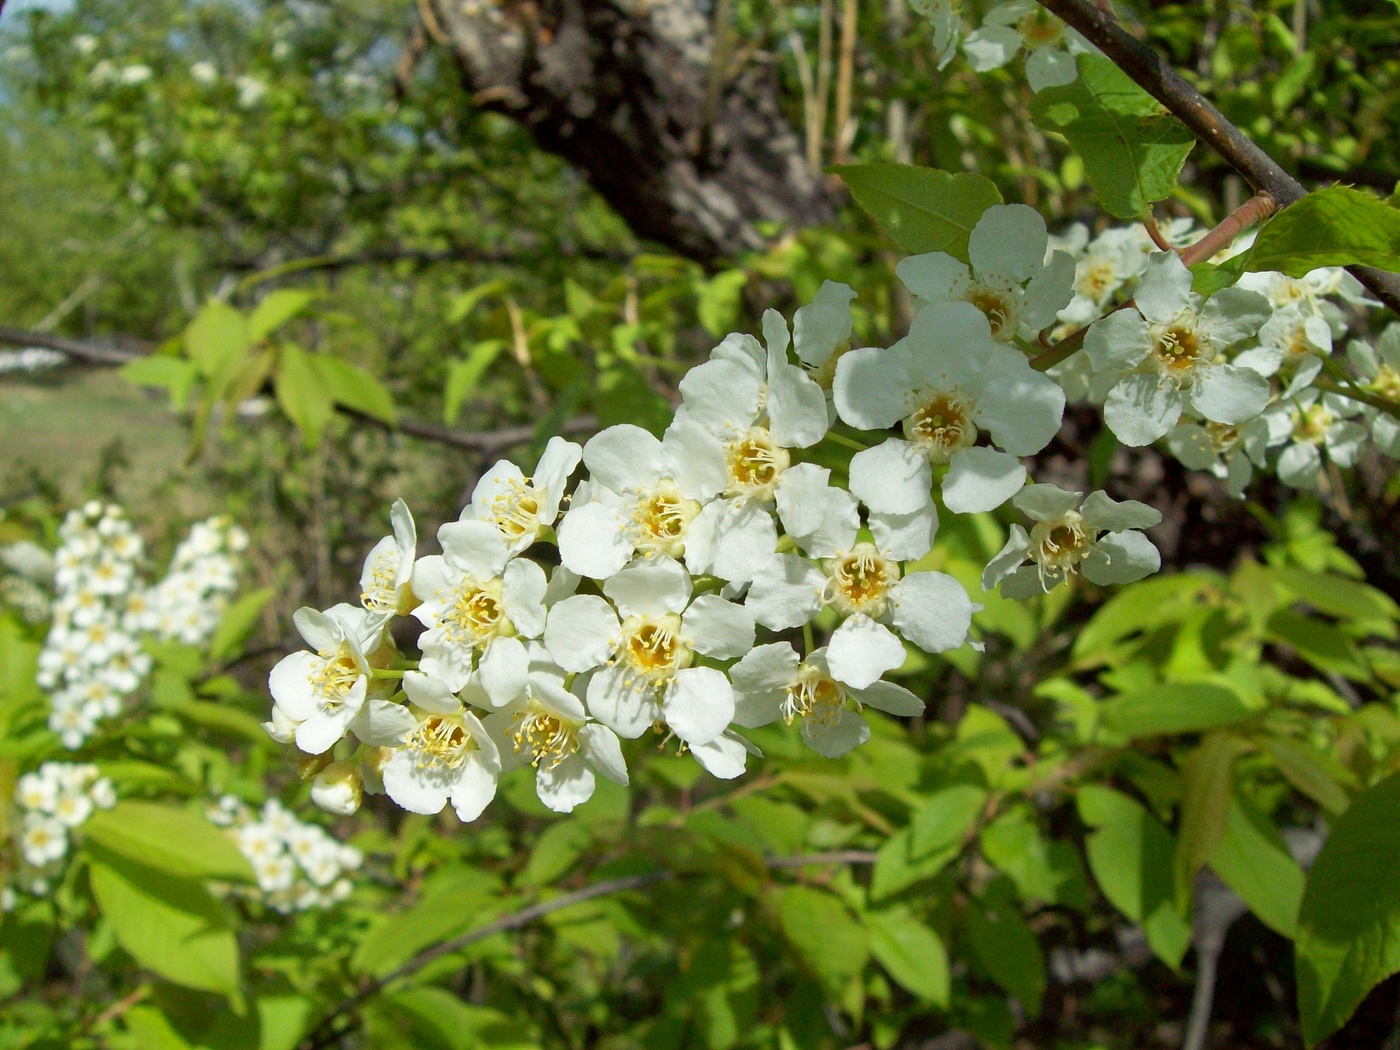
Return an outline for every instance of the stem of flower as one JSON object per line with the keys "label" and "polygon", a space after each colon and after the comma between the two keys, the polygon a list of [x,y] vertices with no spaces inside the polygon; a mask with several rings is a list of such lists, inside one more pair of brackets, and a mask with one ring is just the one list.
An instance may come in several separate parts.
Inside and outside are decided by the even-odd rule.
{"label": "stem of flower", "polygon": [[389,669],[371,668],[371,677],[377,680],[382,679],[402,679],[405,674],[405,669]]}
{"label": "stem of flower", "polygon": [[1319,377],[1313,381],[1312,385],[1321,390],[1371,406],[1395,418],[1400,421],[1400,404],[1379,395],[1370,394],[1354,388],[1347,388],[1324,378]]}

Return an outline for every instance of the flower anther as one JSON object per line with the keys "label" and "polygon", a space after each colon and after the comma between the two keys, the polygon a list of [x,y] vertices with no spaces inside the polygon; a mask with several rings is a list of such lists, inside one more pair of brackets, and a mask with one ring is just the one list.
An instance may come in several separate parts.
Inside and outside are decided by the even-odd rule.
{"label": "flower anther", "polygon": [[641,494],[635,505],[633,518],[636,534],[635,549],[644,554],[662,554],[674,557],[683,556],[685,535],[691,521],[699,514],[701,507],[699,501],[683,497],[671,479],[661,479],[653,488]]}
{"label": "flower anther", "polygon": [[673,679],[677,671],[689,666],[693,659],[693,652],[680,636],[681,618],[678,614],[667,614],[660,617],[630,616],[622,624],[622,641],[618,651],[636,673],[656,685],[664,685]]}
{"label": "flower anther", "polygon": [[789,452],[775,443],[769,431],[763,427],[753,427],[739,439],[726,446],[726,463],[730,479],[724,493],[733,496],[744,496],[764,500],[773,498],[775,486],[791,461]]}
{"label": "flower anther", "polygon": [[926,395],[918,407],[903,420],[903,430],[907,439],[927,455],[931,463],[947,463],[957,451],[975,444],[979,432],[971,416],[972,406],[956,392],[935,391]]}
{"label": "flower anther", "polygon": [[1047,590],[1074,572],[1093,544],[1096,531],[1088,527],[1079,511],[1070,510],[1061,515],[1037,522],[1030,534],[1030,558],[1037,563],[1042,586]]}
{"label": "flower anther", "polygon": [[516,752],[524,756],[534,768],[553,769],[580,750],[577,732],[579,725],[548,710],[533,699],[515,713],[515,726],[509,735]]}
{"label": "flower anther", "polygon": [[849,551],[825,562],[829,575],[823,598],[838,611],[846,615],[862,613],[874,618],[884,613],[889,603],[891,590],[901,577],[898,563],[884,556],[873,543],[858,543]]}

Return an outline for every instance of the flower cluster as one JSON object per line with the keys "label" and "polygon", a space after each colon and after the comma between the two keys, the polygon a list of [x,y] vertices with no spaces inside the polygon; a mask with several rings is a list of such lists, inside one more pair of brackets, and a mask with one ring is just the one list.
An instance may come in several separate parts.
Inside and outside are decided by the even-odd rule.
{"label": "flower cluster", "polygon": [[328,907],[348,897],[354,887],[350,875],[361,867],[363,858],[359,850],[341,843],[319,826],[301,822],[275,799],[267,801],[257,814],[235,796],[225,795],[207,812],[211,821],[224,828],[253,867],[257,888],[234,887],[233,892],[262,902],[283,914]]}
{"label": "flower cluster", "polygon": [[[997,206],[972,233],[970,267],[937,253],[906,260],[899,272],[921,303],[910,334],[890,348],[852,348],[851,288],[829,281],[789,324],[773,310],[763,316],[763,338],[731,334],[679,382],[681,404],[661,437],[623,423],[578,444],[554,437],[531,474],[504,460],[485,474],[459,518],[437,530],[441,553],[418,557],[416,527],[402,500],[390,511],[393,528],[365,560],[359,604],[298,611],[294,622],[310,648],[283,658],[270,675],[272,737],[322,759],[312,798],[335,813],[353,812],[364,791],[382,792],[411,812],[433,814],[450,804],[461,821],[474,820],[492,800],[503,772],[532,767],[540,800],[555,811],[568,812],[591,796],[598,776],[628,782],[621,742],[655,731],[721,778],[740,776],[755,745],[740,731],[784,719],[820,754],[839,757],[869,737],[863,706],[905,716],[921,712],[924,701],[884,678],[905,663],[907,645],[937,654],[966,644],[976,606],[957,579],[928,567],[942,509],[956,513],[991,511],[1009,500],[1037,521],[1030,538],[1018,527],[986,579],[1018,594],[1060,583],[1081,568],[1092,581],[1125,583],[1156,570],[1156,550],[1137,530],[1155,523],[1153,511],[1094,493],[1086,500],[1029,481],[1023,458],[1043,449],[1060,426],[1066,396],[1052,380],[1030,368],[1018,341],[1052,324],[1073,295],[1074,264],[1065,253],[1051,253],[1044,222],[1029,207]],[[841,426],[883,432],[851,460],[847,486],[810,456],[828,438],[851,444]],[[403,614],[422,623],[417,660],[400,653],[389,624]],[[588,474],[568,491],[580,463]]]}
{"label": "flower cluster", "polygon": [[59,529],[60,546],[54,555],[52,622],[39,662],[38,684],[51,695],[50,727],[68,748],[77,748],[92,736],[101,720],[116,717],[151,669],[151,657],[141,646],[141,635],[150,634],[195,644],[208,638],[228,602],[237,569],[236,553],[247,546],[246,534],[223,518],[197,524],[178,550],[168,576],[154,587],[146,587],[140,573],[145,546],[120,507],[93,502],[70,512]]}
{"label": "flower cluster", "polygon": [[[1319,388],[1326,369],[1342,369],[1334,355],[1359,307],[1373,305],[1354,278],[1337,268],[1320,268],[1299,279],[1269,272],[1244,274],[1237,284],[1206,296],[1195,291],[1193,274],[1176,252],[1155,251],[1145,231],[1114,227],[1089,240],[1082,226],[1055,242],[1075,260],[1074,297],[1058,314],[1057,335],[1088,324],[1083,352],[1051,372],[1070,397],[1103,405],[1105,423],[1124,445],[1141,446],[1160,441],[1188,468],[1210,472],[1226,481],[1231,494],[1242,497],[1256,470],[1271,467],[1286,485],[1316,488],[1327,463],[1350,467],[1368,441],[1386,455],[1400,456],[1400,426],[1395,416],[1348,393],[1397,399],[1400,330],[1386,331],[1375,348],[1353,338],[1346,355],[1360,379],[1341,393]],[[1184,246],[1200,234],[1181,220],[1165,232],[1168,243]],[[1249,246],[1250,238],[1243,238],[1233,251]]]}
{"label": "flower cluster", "polygon": [[70,844],[70,833],[87,821],[95,809],[109,809],[117,803],[113,784],[93,765],[45,761],[37,770],[21,776],[16,783],[15,802],[19,810],[15,833],[19,864],[5,901],[13,901],[15,888],[36,896],[46,895],[61,872]]}
{"label": "flower cluster", "polygon": [[49,589],[52,585],[54,573],[54,559],[48,550],[30,540],[22,540],[0,546],[0,570],[5,570],[0,577],[0,599],[16,610],[32,624],[48,620],[51,608]]}

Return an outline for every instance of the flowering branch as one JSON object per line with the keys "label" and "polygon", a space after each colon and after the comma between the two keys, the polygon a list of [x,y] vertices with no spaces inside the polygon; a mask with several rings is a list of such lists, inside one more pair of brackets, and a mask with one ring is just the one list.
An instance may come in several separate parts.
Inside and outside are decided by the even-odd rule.
{"label": "flowering branch", "polygon": [[[1155,50],[1130,35],[1117,20],[1087,0],[1038,0],[1040,5],[1077,30],[1204,141],[1258,192],[1270,194],[1282,208],[1306,196],[1307,189],[1255,144],[1182,77]],[[1355,265],[1347,270],[1391,309],[1400,314],[1400,275]]]}
{"label": "flowering branch", "polygon": [[[393,983],[417,972],[430,963],[497,934],[518,930],[547,915],[587,901],[673,881],[693,873],[661,870],[602,881],[527,907],[466,933],[428,948],[386,975],[371,982],[333,1008],[298,1045],[298,1050],[322,1050],[339,1042],[354,1026],[353,1022],[338,1027],[336,1023]],[[874,851],[840,850],[833,852],[765,858],[762,863],[769,869],[802,867],[829,864],[873,864],[877,856]]]}

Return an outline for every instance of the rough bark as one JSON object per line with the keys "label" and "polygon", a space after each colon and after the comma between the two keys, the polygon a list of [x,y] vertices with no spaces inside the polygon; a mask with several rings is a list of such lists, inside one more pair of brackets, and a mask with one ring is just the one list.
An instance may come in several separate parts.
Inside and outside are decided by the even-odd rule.
{"label": "rough bark", "polygon": [[[696,0],[431,0],[431,10],[449,40],[475,103],[506,115],[528,127],[541,147],[571,162],[639,235],[692,258],[710,263],[764,245],[757,224],[766,220],[799,227],[830,220],[835,207],[821,180],[806,169],[799,141],[778,107],[772,67],[751,58],[711,79],[712,42],[709,25]],[[707,82],[721,89],[707,104]]]}

